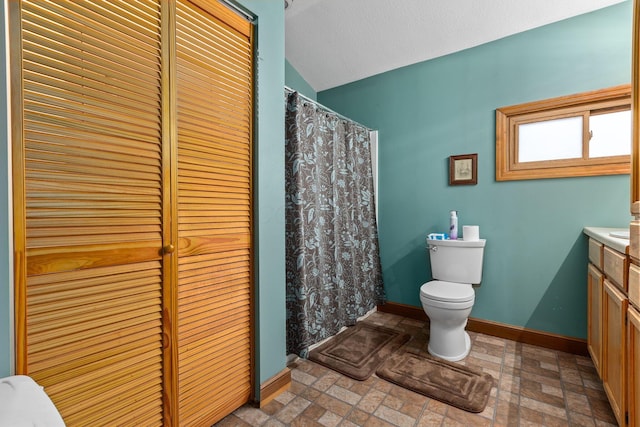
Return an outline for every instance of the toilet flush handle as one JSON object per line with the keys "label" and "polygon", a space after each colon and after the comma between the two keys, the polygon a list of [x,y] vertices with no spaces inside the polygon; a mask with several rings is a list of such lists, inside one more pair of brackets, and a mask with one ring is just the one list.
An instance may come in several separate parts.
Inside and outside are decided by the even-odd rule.
{"label": "toilet flush handle", "polygon": [[438,248],[438,246],[433,245],[429,245],[429,250],[434,251],[432,252],[437,252]]}

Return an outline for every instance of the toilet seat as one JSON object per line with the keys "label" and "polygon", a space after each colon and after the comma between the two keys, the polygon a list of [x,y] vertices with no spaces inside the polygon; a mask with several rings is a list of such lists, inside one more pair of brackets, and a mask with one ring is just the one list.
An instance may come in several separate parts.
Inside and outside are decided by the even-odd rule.
{"label": "toilet seat", "polygon": [[475,293],[471,284],[458,283],[434,280],[423,284],[420,289],[420,297],[428,300],[449,303],[456,303],[473,302],[475,297]]}

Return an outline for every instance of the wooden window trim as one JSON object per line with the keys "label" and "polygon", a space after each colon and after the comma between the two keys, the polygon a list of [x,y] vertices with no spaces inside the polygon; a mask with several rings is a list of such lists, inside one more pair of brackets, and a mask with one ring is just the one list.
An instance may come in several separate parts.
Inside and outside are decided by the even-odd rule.
{"label": "wooden window trim", "polygon": [[[518,124],[567,117],[573,117],[586,114],[608,112],[631,107],[631,85],[627,84],[609,88],[504,107],[496,109],[496,181],[502,181],[570,177],[626,174],[630,173],[630,155],[588,159],[583,152],[583,158],[521,163],[517,162],[517,145],[516,140]],[[584,132],[588,132],[586,120]]]}

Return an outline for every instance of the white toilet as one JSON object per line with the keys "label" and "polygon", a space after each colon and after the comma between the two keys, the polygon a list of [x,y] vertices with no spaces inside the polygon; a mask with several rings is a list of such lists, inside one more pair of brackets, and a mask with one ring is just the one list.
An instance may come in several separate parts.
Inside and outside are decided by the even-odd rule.
{"label": "white toilet", "polygon": [[457,240],[433,240],[427,239],[428,247],[430,257],[433,280],[422,285],[420,289],[420,299],[424,310],[430,320],[430,334],[428,350],[431,355],[450,361],[457,361],[463,359],[470,353],[470,338],[465,329],[475,298],[475,294],[472,284],[480,284],[482,277],[482,271],[484,248],[486,243],[485,239],[471,241]]}

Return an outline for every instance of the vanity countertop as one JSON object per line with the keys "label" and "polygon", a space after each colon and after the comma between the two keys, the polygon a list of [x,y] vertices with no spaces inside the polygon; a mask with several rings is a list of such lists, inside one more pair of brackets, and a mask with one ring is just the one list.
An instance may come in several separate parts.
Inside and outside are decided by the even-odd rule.
{"label": "vanity countertop", "polygon": [[602,243],[606,246],[624,254],[628,254],[629,248],[629,239],[619,238],[611,236],[611,233],[620,232],[628,232],[628,228],[616,228],[594,227],[585,227],[583,230],[584,234]]}

